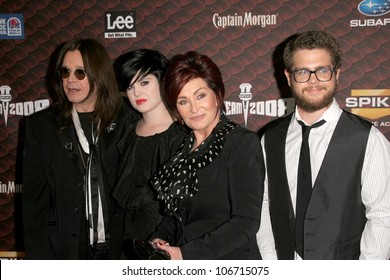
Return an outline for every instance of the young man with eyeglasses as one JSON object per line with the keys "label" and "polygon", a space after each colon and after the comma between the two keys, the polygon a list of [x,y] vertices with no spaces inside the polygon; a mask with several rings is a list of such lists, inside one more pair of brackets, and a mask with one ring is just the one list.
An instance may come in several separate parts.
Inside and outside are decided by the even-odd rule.
{"label": "young man with eyeglasses", "polygon": [[390,259],[390,145],[388,140],[369,122],[340,108],[335,99],[341,64],[341,49],[333,37],[323,31],[309,31],[295,36],[288,42],[284,51],[285,74],[296,101],[296,109],[294,113],[270,123],[265,129],[261,140],[266,164],[265,189],[260,229],[257,235],[258,245],[264,259]]}

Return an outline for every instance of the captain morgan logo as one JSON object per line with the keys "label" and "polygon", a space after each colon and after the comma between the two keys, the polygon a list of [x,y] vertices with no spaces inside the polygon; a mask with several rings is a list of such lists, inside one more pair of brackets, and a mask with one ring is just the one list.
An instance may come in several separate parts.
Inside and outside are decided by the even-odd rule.
{"label": "captain morgan logo", "polygon": [[378,121],[374,121],[379,119],[390,115],[390,89],[372,89],[368,90],[364,89],[365,90],[351,90],[351,97],[346,98],[346,107],[350,108],[351,112],[355,114],[368,119],[375,122],[374,124],[377,126],[390,126],[390,122]]}
{"label": "captain morgan logo", "polygon": [[274,100],[261,101],[253,102],[249,102],[253,99],[252,89],[252,85],[249,83],[243,83],[239,86],[240,90],[238,96],[241,101],[242,102],[225,101],[226,115],[233,115],[244,114],[244,123],[247,127],[248,116],[251,115],[269,116],[274,117],[280,117],[288,114],[294,111],[295,103],[295,98],[289,98]]}
{"label": "captain morgan logo", "polygon": [[253,14],[251,12],[247,12],[242,15],[236,13],[233,15],[226,15],[222,16],[218,14],[214,14],[212,19],[214,26],[218,29],[220,28],[233,27],[259,26],[263,28],[268,26],[277,24],[277,20],[278,14],[259,15]]}

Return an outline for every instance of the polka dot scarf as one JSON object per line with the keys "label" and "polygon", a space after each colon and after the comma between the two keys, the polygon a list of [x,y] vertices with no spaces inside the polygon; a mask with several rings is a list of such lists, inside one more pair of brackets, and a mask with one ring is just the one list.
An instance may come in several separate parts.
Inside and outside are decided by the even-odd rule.
{"label": "polka dot scarf", "polygon": [[[196,171],[207,166],[219,155],[223,148],[225,137],[228,133],[234,129],[238,124],[229,121],[220,122],[209,137],[197,147],[194,151],[190,153],[191,148],[194,142],[194,136],[193,132],[187,135],[174,157],[163,165],[151,179],[152,185],[158,194],[158,198],[164,202],[166,215],[173,215],[177,210],[179,200],[186,198],[192,197],[198,192],[198,180]],[[227,120],[225,117],[221,120]]]}

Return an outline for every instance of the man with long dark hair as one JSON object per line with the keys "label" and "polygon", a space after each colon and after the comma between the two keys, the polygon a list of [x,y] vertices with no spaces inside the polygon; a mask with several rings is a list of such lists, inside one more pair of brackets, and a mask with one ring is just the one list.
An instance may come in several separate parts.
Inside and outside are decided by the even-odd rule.
{"label": "man with long dark hair", "polygon": [[111,207],[110,190],[114,184],[119,153],[116,148],[124,122],[129,116],[130,111],[123,107],[121,96],[118,89],[110,58],[105,48],[96,39],[87,39],[75,38],[66,43],[59,53],[56,65],[56,78],[54,87],[59,101],[49,108],[27,118],[23,162],[23,218],[26,259],[109,259],[110,243],[110,215]]}

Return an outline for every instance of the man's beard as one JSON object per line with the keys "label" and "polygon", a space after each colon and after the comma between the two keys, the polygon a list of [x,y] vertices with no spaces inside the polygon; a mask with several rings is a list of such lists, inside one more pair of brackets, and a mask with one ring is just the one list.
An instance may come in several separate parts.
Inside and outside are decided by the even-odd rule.
{"label": "man's beard", "polygon": [[310,113],[326,108],[331,105],[336,94],[337,90],[337,83],[334,87],[329,89],[330,91],[326,92],[326,94],[322,95],[320,100],[312,100],[301,95],[296,94],[296,93],[295,89],[292,89],[293,95],[295,99],[296,105],[303,110],[309,113]]}

